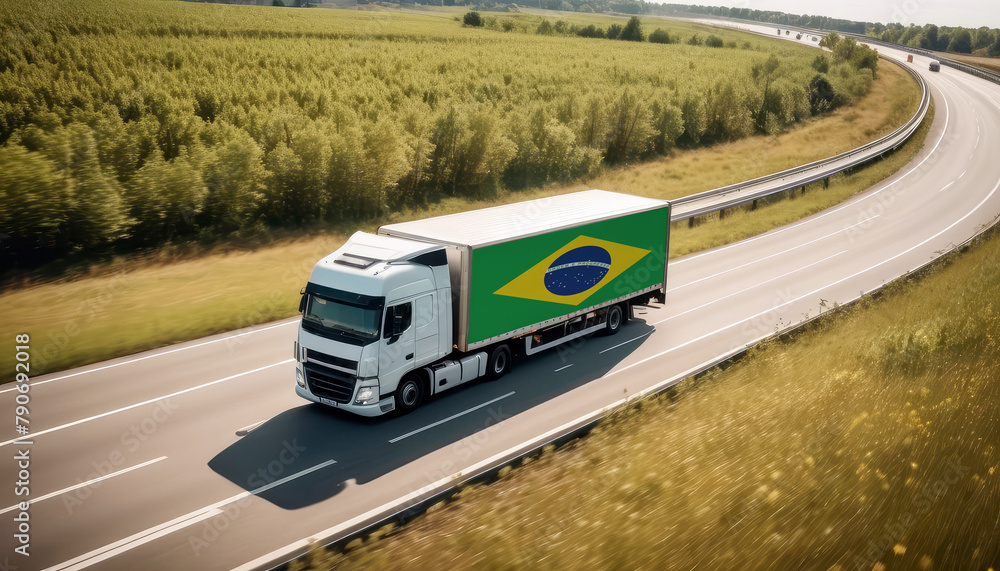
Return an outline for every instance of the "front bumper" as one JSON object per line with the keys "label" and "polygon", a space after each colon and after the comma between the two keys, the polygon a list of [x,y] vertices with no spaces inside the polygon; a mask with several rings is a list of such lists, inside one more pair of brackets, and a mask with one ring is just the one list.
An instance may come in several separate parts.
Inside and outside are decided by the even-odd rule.
{"label": "front bumper", "polygon": [[295,387],[296,394],[309,401],[345,410],[362,416],[369,417],[380,416],[395,409],[395,405],[394,396],[391,395],[382,399],[378,402],[370,405],[357,405],[352,403],[342,404],[336,402],[328,399],[322,399],[313,394],[307,389],[301,387],[296,384]]}

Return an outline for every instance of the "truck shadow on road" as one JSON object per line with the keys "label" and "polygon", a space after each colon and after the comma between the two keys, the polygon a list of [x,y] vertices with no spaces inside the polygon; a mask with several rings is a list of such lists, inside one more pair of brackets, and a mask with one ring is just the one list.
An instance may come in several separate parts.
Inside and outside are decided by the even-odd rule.
{"label": "truck shadow on road", "polygon": [[[655,328],[638,319],[628,322],[616,336],[587,338],[517,362],[511,373],[496,382],[474,382],[430,398],[421,408],[403,417],[364,418],[318,404],[305,404],[278,414],[215,456],[208,464],[211,469],[242,488],[285,509],[302,508],[330,498],[352,486],[366,484],[427,455],[427,459],[414,467],[421,475],[409,474],[397,483],[387,483],[395,497],[418,490],[453,474],[479,459],[514,445],[521,440],[509,440],[496,425],[588,383],[596,382],[645,343]],[[386,486],[372,490],[379,496],[386,494]]]}

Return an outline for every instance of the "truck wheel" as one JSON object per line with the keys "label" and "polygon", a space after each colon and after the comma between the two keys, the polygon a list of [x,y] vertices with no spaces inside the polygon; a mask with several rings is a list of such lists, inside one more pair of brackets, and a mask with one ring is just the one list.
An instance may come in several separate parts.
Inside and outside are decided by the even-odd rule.
{"label": "truck wheel", "polygon": [[499,344],[491,352],[488,360],[487,373],[488,379],[493,380],[498,379],[504,375],[510,370],[512,361],[512,356],[510,348],[505,344]]}
{"label": "truck wheel", "polygon": [[406,414],[419,407],[424,398],[424,383],[418,374],[410,373],[402,379],[395,393],[396,409],[399,414]]}
{"label": "truck wheel", "polygon": [[624,314],[621,305],[616,304],[609,307],[606,314],[606,321],[604,333],[606,335],[615,335],[621,328],[624,321]]}

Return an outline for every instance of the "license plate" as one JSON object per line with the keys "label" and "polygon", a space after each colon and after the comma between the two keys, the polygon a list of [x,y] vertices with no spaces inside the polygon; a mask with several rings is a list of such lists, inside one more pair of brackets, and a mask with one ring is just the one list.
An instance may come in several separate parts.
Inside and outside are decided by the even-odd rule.
{"label": "license plate", "polygon": [[340,405],[335,401],[322,397],[318,397],[321,403],[334,407],[338,407]]}

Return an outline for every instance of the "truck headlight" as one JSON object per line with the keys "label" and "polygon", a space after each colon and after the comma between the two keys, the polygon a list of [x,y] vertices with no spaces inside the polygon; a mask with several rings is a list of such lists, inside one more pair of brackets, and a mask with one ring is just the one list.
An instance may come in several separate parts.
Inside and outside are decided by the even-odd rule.
{"label": "truck headlight", "polygon": [[379,388],[377,380],[371,380],[363,382],[357,394],[355,401],[355,405],[368,405],[377,403],[380,397],[379,392]]}
{"label": "truck headlight", "polygon": [[296,382],[298,386],[304,389],[306,385],[303,373],[301,369],[296,368]]}

